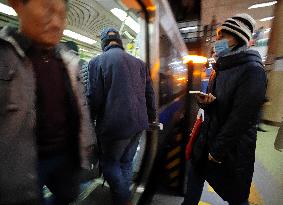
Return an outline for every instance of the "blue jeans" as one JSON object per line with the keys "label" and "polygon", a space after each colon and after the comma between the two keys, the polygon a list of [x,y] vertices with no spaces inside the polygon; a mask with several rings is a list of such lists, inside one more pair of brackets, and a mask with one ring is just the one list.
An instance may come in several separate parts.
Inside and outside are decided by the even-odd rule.
{"label": "blue jeans", "polygon": [[79,191],[79,170],[75,166],[73,162],[72,157],[67,154],[63,154],[44,159],[39,160],[38,166],[39,186],[41,191],[45,184],[52,193],[52,196],[47,199],[42,198],[43,204],[48,205],[67,205],[75,200],[78,195]]}
{"label": "blue jeans", "polygon": [[134,138],[120,140],[110,141],[100,141],[101,145],[102,153],[100,161],[104,178],[109,184],[112,196],[113,202],[115,202],[115,205],[124,205],[128,203],[131,196],[130,187],[132,179],[132,169],[133,159],[135,155],[138,146],[141,133],[140,133],[133,137]]}
{"label": "blue jeans", "polygon": [[[182,205],[198,205],[199,201],[200,201],[204,185],[205,179],[205,177],[198,173],[198,172],[192,164],[190,162],[189,167],[188,176],[187,191],[184,198]],[[229,205],[249,205],[248,200],[244,202],[239,204],[238,202],[237,204],[229,202]]]}

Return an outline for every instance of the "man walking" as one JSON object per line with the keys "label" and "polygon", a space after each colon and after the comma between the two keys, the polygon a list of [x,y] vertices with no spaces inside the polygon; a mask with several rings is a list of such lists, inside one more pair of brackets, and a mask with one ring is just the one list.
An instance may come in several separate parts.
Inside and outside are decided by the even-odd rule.
{"label": "man walking", "polygon": [[88,95],[92,118],[96,120],[96,132],[101,146],[102,152],[100,160],[104,177],[110,185],[113,201],[115,201],[115,205],[123,205],[130,204],[130,188],[132,173],[132,163],[139,141],[142,131],[148,128],[148,122],[155,122],[156,115],[154,94],[148,69],[144,62],[126,53],[124,50],[120,36],[117,30],[110,28],[101,32],[101,42],[103,54],[90,61],[89,68],[89,74]]}
{"label": "man walking", "polygon": [[67,0],[9,0],[8,2],[18,14],[20,24],[18,29],[7,27],[1,30],[0,37],[0,204],[11,205],[37,205],[43,203],[42,190],[43,185],[47,186],[53,195],[54,205],[67,205],[77,197],[79,186],[78,174],[81,165],[87,166],[87,154],[89,146],[93,144],[91,126],[83,94],[82,84],[78,82],[78,58],[67,53],[57,45],[62,37],[66,21]]}

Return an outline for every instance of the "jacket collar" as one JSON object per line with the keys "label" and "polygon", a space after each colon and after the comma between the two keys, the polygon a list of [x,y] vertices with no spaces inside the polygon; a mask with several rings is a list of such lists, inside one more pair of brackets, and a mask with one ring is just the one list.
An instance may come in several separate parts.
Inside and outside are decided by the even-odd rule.
{"label": "jacket collar", "polygon": [[26,56],[25,54],[32,44],[31,40],[30,40],[21,34],[20,34],[16,28],[6,26],[8,27],[4,27],[0,32],[0,39],[7,42],[11,44],[19,55],[24,58]]}
{"label": "jacket collar", "polygon": [[120,45],[116,44],[112,44],[114,45],[109,45],[105,47],[103,51],[105,52],[111,49],[115,48],[119,48],[123,50],[125,49]]}
{"label": "jacket collar", "polygon": [[260,64],[263,68],[263,65],[262,60],[260,55],[257,51],[253,50],[249,50],[246,48],[240,48],[239,50],[233,51],[226,55],[218,59],[215,66],[217,71],[231,69],[237,66],[242,65],[249,62],[256,62]]}

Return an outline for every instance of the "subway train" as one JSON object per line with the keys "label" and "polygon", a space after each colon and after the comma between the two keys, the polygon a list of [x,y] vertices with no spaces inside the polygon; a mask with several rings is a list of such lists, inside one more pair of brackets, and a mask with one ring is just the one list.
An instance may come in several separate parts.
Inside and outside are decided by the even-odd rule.
{"label": "subway train", "polygon": [[[207,58],[199,55],[189,55],[187,47],[183,39],[167,0],[154,1],[150,0],[118,0],[108,1],[98,0],[94,1],[86,0],[70,1],[67,28],[64,32],[62,42],[73,41],[78,44],[82,59],[89,61],[93,57],[100,54],[99,34],[102,29],[109,26],[117,28],[122,35],[125,47],[129,47],[130,52],[145,61],[149,66],[158,105],[158,121],[150,126],[150,129],[145,131],[140,141],[134,160],[134,176],[131,188],[132,192],[132,202],[137,205],[150,204],[152,199],[157,192],[163,192],[170,195],[177,195],[181,196],[185,193],[187,163],[185,159],[184,149],[188,140],[189,132],[197,112],[197,106],[192,96],[188,94],[189,90],[204,90],[207,85],[210,69]],[[92,169],[86,173],[86,180],[82,183],[80,196],[74,204],[81,205],[106,205],[111,203],[108,185],[104,181],[99,169],[98,156],[94,156]],[[7,6],[5,1],[0,0],[0,27],[10,24],[18,26],[17,17],[12,13],[2,12],[2,5]],[[51,193],[44,186],[44,194],[46,198],[50,197]],[[87,67],[82,71],[85,82],[87,81]],[[266,115],[269,121],[279,121],[272,119],[269,111]],[[124,16],[122,20],[115,16],[115,11],[118,16]],[[278,80],[279,73],[275,73]],[[274,97],[274,92],[269,94]],[[281,62],[282,58],[276,60]]]}

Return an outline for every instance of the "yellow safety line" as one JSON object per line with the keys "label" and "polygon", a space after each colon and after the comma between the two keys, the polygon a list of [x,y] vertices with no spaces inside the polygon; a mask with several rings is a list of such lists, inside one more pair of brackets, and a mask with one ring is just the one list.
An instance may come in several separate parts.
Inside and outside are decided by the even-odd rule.
{"label": "yellow safety line", "polygon": [[214,193],[215,193],[214,189],[208,184],[208,191]]}
{"label": "yellow safety line", "polygon": [[166,169],[170,169],[180,164],[181,160],[179,158],[172,161],[172,162],[166,165]]}
{"label": "yellow safety line", "polygon": [[172,157],[181,152],[181,147],[178,147],[170,151],[167,155],[167,157],[168,159]]}
{"label": "yellow safety line", "polygon": [[[256,188],[255,184],[253,182],[251,185],[250,191],[249,202],[254,205],[264,205],[264,203],[259,193]],[[208,191],[211,192],[215,193],[215,192],[212,187],[208,184]],[[203,205],[205,204],[200,204]]]}
{"label": "yellow safety line", "polygon": [[180,172],[181,171],[177,170],[171,173],[170,174],[170,178],[172,179],[178,176],[179,176]]}
{"label": "yellow safety line", "polygon": [[264,203],[259,193],[256,188],[255,184],[253,182],[251,185],[249,200],[252,204],[259,205],[264,205]]}
{"label": "yellow safety line", "polygon": [[212,204],[200,201],[198,204],[199,205],[210,205]]}

